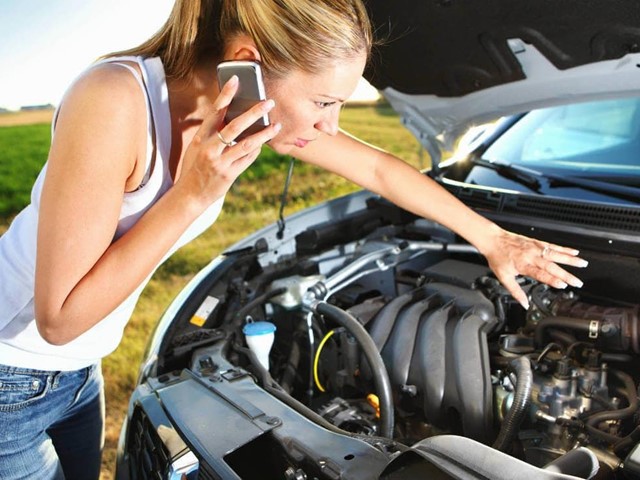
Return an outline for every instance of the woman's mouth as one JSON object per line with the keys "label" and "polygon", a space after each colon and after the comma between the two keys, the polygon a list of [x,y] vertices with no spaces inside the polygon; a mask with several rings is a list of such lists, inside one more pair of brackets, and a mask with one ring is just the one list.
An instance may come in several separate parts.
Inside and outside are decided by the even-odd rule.
{"label": "woman's mouth", "polygon": [[300,148],[304,148],[309,142],[309,140],[306,140],[298,138],[294,143],[296,147]]}

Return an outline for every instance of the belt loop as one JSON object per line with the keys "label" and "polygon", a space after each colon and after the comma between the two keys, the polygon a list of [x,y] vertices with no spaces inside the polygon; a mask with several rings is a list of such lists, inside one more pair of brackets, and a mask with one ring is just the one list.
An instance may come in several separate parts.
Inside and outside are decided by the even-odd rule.
{"label": "belt loop", "polygon": [[54,390],[58,387],[59,381],[59,377],[62,372],[58,371],[56,371],[49,375],[47,379],[51,386],[51,389]]}

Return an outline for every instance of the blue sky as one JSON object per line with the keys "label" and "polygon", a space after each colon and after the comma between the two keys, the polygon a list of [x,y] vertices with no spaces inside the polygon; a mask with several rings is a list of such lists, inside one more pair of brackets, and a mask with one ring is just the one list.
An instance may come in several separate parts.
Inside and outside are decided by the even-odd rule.
{"label": "blue sky", "polygon": [[[163,24],[169,14],[174,0],[0,0],[0,107],[15,110],[23,106],[49,104],[57,105],[67,87],[78,74],[100,55],[134,46],[145,40]],[[359,89],[355,97],[376,95],[371,86]]]}
{"label": "blue sky", "polygon": [[0,0],[0,107],[15,109],[21,106],[48,103],[57,104],[65,89],[77,74],[99,56],[112,51],[136,45],[148,37],[160,27],[169,13],[174,0]]}

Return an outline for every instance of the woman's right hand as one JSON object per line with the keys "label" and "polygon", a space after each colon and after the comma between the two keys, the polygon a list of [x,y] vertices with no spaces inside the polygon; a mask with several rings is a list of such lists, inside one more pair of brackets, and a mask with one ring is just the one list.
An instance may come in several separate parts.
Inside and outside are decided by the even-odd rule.
{"label": "woman's right hand", "polygon": [[273,108],[274,104],[273,100],[266,100],[255,105],[249,110],[225,125],[224,118],[226,111],[238,89],[238,79],[235,75],[224,86],[212,106],[212,112],[206,116],[187,149],[177,176],[176,186],[185,187],[188,195],[190,195],[205,208],[226,194],[234,181],[257,158],[263,145],[277,135],[280,129],[280,124],[273,124],[256,133],[245,138],[236,143],[232,143],[240,134]]}

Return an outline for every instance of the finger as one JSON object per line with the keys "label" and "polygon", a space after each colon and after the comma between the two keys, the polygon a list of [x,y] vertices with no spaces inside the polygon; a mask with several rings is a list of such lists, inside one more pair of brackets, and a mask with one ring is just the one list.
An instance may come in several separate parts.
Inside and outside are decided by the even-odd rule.
{"label": "finger", "polygon": [[506,275],[499,279],[502,284],[511,294],[516,301],[525,309],[529,309],[529,302],[527,296],[520,286],[515,277],[510,275]]}
{"label": "finger", "polygon": [[567,255],[575,256],[579,255],[580,251],[576,249],[555,244],[546,242],[539,242],[542,249],[546,246],[551,250],[556,252],[560,252]]}
{"label": "finger", "polygon": [[[581,288],[583,286],[583,282],[579,278],[568,272],[555,263],[551,262],[548,262],[544,269],[547,273],[553,276],[557,280],[561,280],[566,286],[567,284],[577,288]],[[560,288],[565,288],[563,287],[557,287]]]}
{"label": "finger", "polygon": [[566,252],[567,249],[562,248],[561,250],[556,248],[555,246],[550,246],[545,251],[544,248],[541,255],[545,260],[553,262],[576,267],[581,268],[588,266],[588,261],[571,253]]}
{"label": "finger", "polygon": [[549,272],[545,269],[530,264],[529,268],[523,269],[522,274],[534,279],[540,282],[548,285],[558,289],[563,289],[567,288],[568,284],[564,280]]}
{"label": "finger", "polygon": [[[205,115],[202,123],[196,134],[200,138],[204,140],[210,137],[212,132],[218,131],[218,128],[222,122],[225,110],[228,107],[236,93],[239,85],[238,77],[234,74],[224,85],[210,108],[210,112]],[[230,140],[230,137],[225,136],[224,138]]]}
{"label": "finger", "polygon": [[260,102],[254,105],[249,109],[234,119],[226,125],[224,129],[225,133],[225,139],[230,137],[234,139],[260,119],[274,107],[275,103],[271,98]]}
{"label": "finger", "polygon": [[219,94],[216,98],[213,104],[214,109],[220,110],[225,108],[229,106],[235,95],[238,89],[239,83],[237,75],[233,75],[223,86]]}
{"label": "finger", "polygon": [[232,168],[236,177],[240,175],[243,172],[254,162],[261,152],[261,149],[257,149],[233,161]]}
{"label": "finger", "polygon": [[228,147],[225,152],[232,156],[242,156],[256,149],[260,149],[263,145],[273,139],[278,134],[281,129],[281,124],[277,122],[276,124],[272,124],[258,132],[254,134],[244,138],[240,141],[232,146]]}

